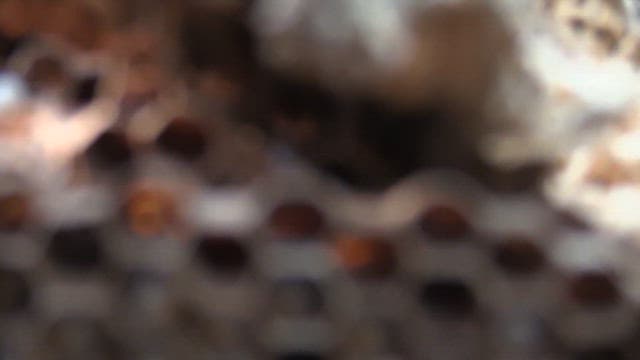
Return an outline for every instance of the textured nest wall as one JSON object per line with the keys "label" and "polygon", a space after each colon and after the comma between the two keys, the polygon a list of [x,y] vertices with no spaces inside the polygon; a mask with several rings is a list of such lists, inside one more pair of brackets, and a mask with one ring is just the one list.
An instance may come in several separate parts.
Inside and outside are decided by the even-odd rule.
{"label": "textured nest wall", "polygon": [[632,2],[593,0],[518,1],[308,0],[166,0],[0,0],[0,358],[21,359],[507,359],[638,359],[638,317],[640,305],[636,214],[640,208],[637,102],[637,26]]}

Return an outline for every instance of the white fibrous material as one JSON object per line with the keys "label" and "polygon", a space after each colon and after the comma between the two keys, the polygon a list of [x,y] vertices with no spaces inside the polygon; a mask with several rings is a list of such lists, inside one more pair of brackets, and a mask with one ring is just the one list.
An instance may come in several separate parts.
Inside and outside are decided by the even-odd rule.
{"label": "white fibrous material", "polygon": [[[262,58],[278,69],[300,68],[313,69],[329,76],[335,76],[338,70],[347,80],[355,80],[363,76],[363,68],[370,69],[387,70],[403,66],[411,59],[413,39],[409,30],[411,11],[417,4],[410,0],[399,1],[389,0],[356,0],[352,1],[332,0],[311,2],[296,0],[263,0],[258,2],[253,12],[252,21],[254,29],[262,41]],[[349,65],[358,63],[358,68]]]}
{"label": "white fibrous material", "polygon": [[[581,213],[599,227],[628,234],[638,234],[640,229],[634,217],[640,207],[640,185],[637,170],[640,153],[637,142],[640,137],[640,129],[638,119],[638,101],[640,93],[640,75],[635,58],[625,51],[626,44],[637,42],[638,23],[634,3],[625,2],[626,15],[622,17],[629,32],[619,42],[619,49],[604,57],[567,47],[551,37],[544,45],[539,38],[529,47],[530,55],[525,57],[546,89],[560,89],[565,98],[569,97],[580,104],[581,121],[570,124],[567,117],[563,118],[569,126],[567,132],[576,142],[557,156],[561,165],[546,182],[545,191],[552,201],[559,205]],[[584,129],[590,129],[587,135],[570,127],[577,124]],[[554,91],[548,91],[548,97],[553,99]],[[566,141],[558,137],[556,141]]]}
{"label": "white fibrous material", "polygon": [[[518,60],[514,68],[503,72],[502,87],[497,91],[511,126],[510,130],[488,139],[486,152],[497,161],[506,163],[527,161],[533,159],[559,159],[570,153],[577,147],[593,141],[608,125],[617,121],[616,115],[628,109],[640,93],[640,74],[631,60],[627,48],[633,41],[630,37],[617,39],[615,45],[616,50],[603,55],[604,41],[590,35],[591,27],[602,29],[610,28],[613,35],[618,28],[634,28],[634,26],[620,23],[625,17],[616,18],[603,16],[595,9],[572,8],[574,2],[560,0],[550,9],[528,7],[519,9],[512,5],[508,7],[513,12],[528,10],[538,15],[524,14],[526,21],[511,21],[517,41]],[[573,30],[571,22],[579,21],[580,27]],[[600,6],[594,1],[588,6],[595,7]]]}

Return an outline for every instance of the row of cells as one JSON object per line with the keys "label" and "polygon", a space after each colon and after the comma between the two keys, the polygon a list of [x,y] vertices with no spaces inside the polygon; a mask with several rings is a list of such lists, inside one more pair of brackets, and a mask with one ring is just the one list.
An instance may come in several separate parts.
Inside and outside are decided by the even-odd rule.
{"label": "row of cells", "polygon": [[[391,233],[334,229],[327,217],[328,211],[306,201],[285,201],[273,207],[258,230],[240,235],[207,231],[191,236],[191,242],[164,236],[154,230],[165,221],[164,200],[156,200],[154,192],[132,197],[125,207],[128,231],[120,234],[111,224],[65,224],[20,236],[29,225],[29,197],[14,194],[0,198],[0,220],[5,240],[0,274],[1,306],[4,315],[30,314],[56,325],[62,319],[90,318],[113,319],[116,330],[123,326],[159,327],[167,322],[180,331],[196,326],[202,334],[218,333],[217,325],[227,329],[238,324],[269,354],[284,354],[301,349],[315,354],[313,358],[334,357],[334,351],[345,352],[345,344],[372,323],[385,330],[383,338],[399,337],[383,350],[417,355],[435,350],[434,358],[446,358],[451,348],[442,349],[423,338],[440,339],[433,332],[467,344],[458,346],[464,359],[465,351],[475,353],[466,332],[499,339],[488,351],[505,351],[509,359],[514,343],[527,352],[542,348],[538,334],[543,328],[563,347],[582,354],[625,354],[621,348],[635,336],[637,309],[633,294],[632,268],[623,269],[600,262],[577,262],[571,257],[612,257],[608,249],[622,246],[612,242],[590,241],[593,231],[574,221],[566,235],[546,233],[551,240],[521,233],[497,236],[477,229],[473,218],[452,204],[431,204],[410,228]],[[114,331],[124,336],[132,349],[146,342],[128,330]],[[30,263],[19,261],[31,251],[43,255]],[[523,340],[510,339],[516,329],[523,332]],[[202,335],[211,343],[218,335]],[[146,324],[123,325],[141,320]],[[565,259],[557,254],[569,251]]]}

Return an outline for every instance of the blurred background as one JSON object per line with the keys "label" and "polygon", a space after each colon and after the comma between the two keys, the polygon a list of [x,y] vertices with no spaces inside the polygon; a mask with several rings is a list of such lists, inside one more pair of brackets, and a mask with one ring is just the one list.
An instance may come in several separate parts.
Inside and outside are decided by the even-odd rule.
{"label": "blurred background", "polygon": [[371,360],[612,360],[640,358],[640,221],[640,107],[638,3],[627,0],[0,0],[0,360],[328,359]]}

